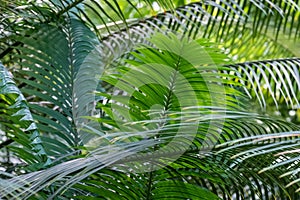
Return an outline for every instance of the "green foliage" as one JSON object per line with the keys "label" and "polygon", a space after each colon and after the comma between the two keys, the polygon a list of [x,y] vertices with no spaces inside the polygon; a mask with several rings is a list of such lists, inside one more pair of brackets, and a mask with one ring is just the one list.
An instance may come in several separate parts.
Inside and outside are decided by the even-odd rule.
{"label": "green foliage", "polygon": [[0,121],[2,125],[7,131],[9,138],[18,143],[18,146],[10,146],[17,154],[20,158],[30,165],[28,169],[31,170],[36,170],[42,167],[49,161],[41,140],[40,135],[30,111],[27,104],[26,100],[23,95],[17,87],[11,76],[5,67],[0,63],[0,86],[1,104],[0,102],[1,116]]}
{"label": "green foliage", "polygon": [[[0,137],[0,149],[8,148],[11,157],[21,162],[4,163],[13,167],[0,172],[0,198],[9,199],[272,199],[298,199],[299,182],[299,125],[285,120],[291,112],[296,123],[299,109],[300,65],[299,54],[299,1],[224,0],[220,1],[156,1],[152,0],[138,1],[55,0],[39,1],[0,1],[0,60],[4,65],[0,64],[0,128],[5,137]],[[0,163],[3,157],[0,151]]]}

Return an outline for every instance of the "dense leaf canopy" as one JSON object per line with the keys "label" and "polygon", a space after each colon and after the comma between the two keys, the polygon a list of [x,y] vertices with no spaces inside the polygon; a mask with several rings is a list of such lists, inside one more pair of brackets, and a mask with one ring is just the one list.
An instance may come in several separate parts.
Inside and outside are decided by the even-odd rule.
{"label": "dense leaf canopy", "polygon": [[0,199],[215,199],[299,199],[300,184],[299,173],[299,154],[300,114],[299,110],[300,86],[300,4],[299,0],[204,0],[198,1],[176,0],[134,0],[118,1],[76,0],[14,1],[0,0]]}

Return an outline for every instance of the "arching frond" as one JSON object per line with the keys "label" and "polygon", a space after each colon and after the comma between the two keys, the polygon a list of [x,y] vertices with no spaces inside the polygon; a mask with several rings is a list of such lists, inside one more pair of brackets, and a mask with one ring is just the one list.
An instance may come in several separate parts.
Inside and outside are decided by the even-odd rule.
{"label": "arching frond", "polygon": [[[24,95],[20,92],[4,67],[0,64],[0,106],[3,113],[0,120],[8,129],[9,135],[18,145],[11,147],[35,172],[0,180],[0,198],[53,198],[57,196],[68,199],[100,198],[125,199],[160,199],[164,198],[183,199],[243,199],[300,198],[296,192],[299,187],[298,151],[299,129],[297,125],[280,120],[251,113],[255,108],[249,104],[249,98],[257,99],[262,109],[276,105],[280,110],[283,103],[294,109],[299,109],[299,58],[277,59],[281,57],[292,57],[298,53],[295,49],[288,49],[284,41],[298,41],[300,32],[299,19],[299,1],[222,0],[218,1],[200,1],[174,9],[171,1],[157,1],[161,8],[170,8],[170,10],[151,17],[129,20],[131,8],[135,10],[134,18],[143,15],[137,8],[142,5],[154,6],[153,0],[145,0],[143,5],[139,1],[53,0],[36,3],[19,1],[12,2],[0,1],[0,18],[0,57],[10,68],[14,68],[15,76]],[[227,57],[205,40],[189,41],[199,37],[218,43],[234,61],[245,62],[240,64],[229,63]],[[100,86],[97,81],[104,74],[105,83]],[[109,92],[103,92],[102,86],[110,86]],[[48,160],[48,156],[54,159],[50,167]],[[96,100],[101,111],[95,110]],[[149,44],[137,48],[138,44]],[[101,98],[94,95],[97,90]],[[43,167],[48,169],[35,171]],[[257,59],[273,59],[255,61]]]}
{"label": "arching frond", "polygon": [[278,108],[279,103],[280,104],[286,103],[290,108],[295,109],[299,109],[299,101],[300,77],[299,72],[300,62],[299,58],[287,58],[285,59],[271,60],[241,63],[228,66],[232,68],[237,77],[241,78],[239,81],[245,86],[246,92],[251,97],[257,98],[261,106],[261,107],[265,108],[273,102]]}
{"label": "arching frond", "polygon": [[19,157],[26,162],[31,165],[31,170],[44,167],[45,164],[49,164],[50,160],[47,160],[47,155],[41,140],[39,132],[27,104],[26,100],[23,95],[17,87],[11,76],[5,67],[0,63],[0,100],[1,115],[0,120],[2,127],[8,136],[7,140],[11,139],[12,141],[16,141],[18,145],[10,147]]}
{"label": "arching frond", "polygon": [[[90,105],[96,99],[89,96],[97,88],[97,79],[94,72],[102,70],[98,64],[100,63],[99,56],[93,52],[98,41],[94,34],[82,24],[75,20],[71,20],[62,31],[57,27],[46,25],[41,25],[39,31],[29,37],[16,38],[23,43],[23,47],[15,47],[21,53],[13,56],[22,67],[17,75],[19,81],[23,85],[22,90],[29,100],[34,119],[38,121],[38,126],[39,130],[45,133],[43,139],[47,148],[47,153],[52,156],[63,155],[71,152],[79,146],[81,142],[80,134],[76,127],[80,121],[81,115],[89,115],[93,113],[82,113],[85,112],[94,112]],[[87,85],[82,85],[82,80]]]}
{"label": "arching frond", "polygon": [[[281,5],[276,5],[269,1],[259,2],[261,1],[241,1],[237,3],[234,1],[221,1],[217,3],[214,1],[204,1],[206,2],[193,3],[176,9],[175,13],[170,12],[158,14],[157,16],[133,23],[128,30],[124,29],[111,34],[103,39],[104,47],[104,51],[107,56],[107,64],[123,55],[127,52],[131,51],[135,44],[140,43],[147,43],[147,38],[156,32],[175,32],[184,34],[190,37],[200,37],[209,38],[219,42],[225,42],[225,48],[232,52],[232,56],[239,55],[236,51],[240,52],[243,49],[248,49],[250,44],[258,48],[258,45],[262,46],[262,52],[258,58],[265,57],[275,59],[275,55],[282,56],[287,55],[292,56],[298,53],[287,53],[288,50],[282,45],[274,43],[268,34],[264,33],[262,27],[272,29],[273,23],[276,24],[274,30],[276,31],[281,29],[282,23],[278,22],[283,20],[283,13],[289,10],[292,15],[290,18],[286,18],[286,24],[293,23],[298,20],[299,7],[295,3],[286,1]],[[254,59],[253,54],[249,55],[242,52],[240,55],[239,59],[244,60]],[[290,31],[298,34],[297,27],[292,25]],[[267,21],[268,23],[261,23]],[[255,27],[261,27],[258,29]]]}
{"label": "arching frond", "polygon": [[[226,95],[222,88],[223,79],[209,72],[217,69],[214,67],[205,65],[219,63],[222,58],[222,54],[216,53],[216,49],[206,47],[196,42],[189,42],[186,38],[181,42],[175,35],[167,36],[159,35],[152,40],[159,50],[150,47],[138,49],[141,54],[135,53],[136,58],[141,62],[133,61],[129,62],[136,68],[129,69],[123,68],[124,75],[121,80],[107,77],[106,81],[113,83],[128,93],[132,90],[132,104],[143,103],[142,95],[150,99],[142,104],[136,104],[140,107],[134,109],[133,105],[129,104],[133,111],[129,113],[135,119],[132,123],[126,120],[126,107],[120,108],[117,103],[113,106],[120,114],[121,123],[119,129],[124,131],[100,136],[99,141],[93,140],[91,144],[87,143],[91,152],[87,157],[69,161],[56,165],[45,171],[36,172],[34,180],[30,174],[15,178],[1,192],[4,196],[17,195],[21,197],[28,197],[32,194],[48,186],[51,179],[66,180],[65,185],[56,190],[56,194],[87,177],[93,173],[136,153],[150,150],[159,145],[164,146],[167,141],[174,139],[171,149],[180,143],[187,143],[187,149],[198,127],[198,120],[210,120],[215,116],[223,118],[222,114],[218,115],[218,110],[214,112],[214,108],[224,107],[224,98],[234,102],[233,96]],[[45,83],[55,81],[56,91],[60,91],[58,87],[63,79],[55,75],[56,71],[52,70],[46,71],[50,66],[39,61],[40,64],[25,70],[24,73],[36,76],[44,76],[36,79],[42,81],[37,85],[33,82],[27,81],[30,86],[37,88],[43,87],[43,91],[48,91]],[[53,136],[59,132],[58,128],[67,125],[64,121],[63,115],[59,115],[39,105],[31,106],[35,112],[44,114],[38,118],[41,124],[48,121],[48,126],[41,126],[40,130],[49,131]],[[60,105],[68,104],[61,101],[69,98],[55,98],[51,96],[46,99],[49,103]],[[32,93],[39,98],[45,97],[42,92],[29,89],[23,91],[28,94]],[[77,132],[71,134],[66,131],[63,135],[56,135],[64,139],[68,137],[73,143],[72,136]],[[221,89],[212,91],[216,95],[212,96],[209,92],[213,85],[218,85]],[[63,61],[57,65],[63,69],[61,75],[67,74],[64,68]],[[28,47],[36,47],[29,38],[27,42]],[[177,128],[185,134],[176,136]],[[24,63],[32,57],[22,56]],[[51,62],[50,52],[46,55],[41,54],[38,58],[49,56]],[[130,75],[142,78],[136,80],[130,79]],[[116,96],[113,100],[121,102],[122,98]],[[163,134],[160,140],[155,139],[157,134]],[[73,173],[77,173],[71,179],[67,176]],[[125,123],[131,123],[131,127],[127,128]],[[65,111],[64,106],[60,106],[61,112]],[[190,185],[189,188],[194,190],[198,188]],[[129,89],[129,84],[133,84],[136,86]],[[54,152],[60,149],[50,147]],[[65,54],[59,51],[58,57]],[[29,70],[35,70],[40,73],[33,73]],[[156,108],[151,106],[159,105],[163,106]],[[72,117],[66,111],[65,116]],[[65,88],[66,81],[60,88]],[[140,91],[133,91],[137,86]],[[125,128],[129,135],[124,135]],[[58,148],[65,148],[60,143]],[[60,95],[67,94],[63,90]],[[49,126],[51,122],[57,126]],[[163,42],[157,39],[163,37]],[[112,153],[107,153],[108,147]],[[47,73],[51,73],[51,80]],[[85,172],[83,176],[79,171]],[[139,138],[145,137],[145,141]],[[44,145],[48,145],[48,139]],[[45,46],[39,45],[40,49]],[[27,185],[31,186],[24,190]],[[92,130],[99,132],[103,130]],[[194,92],[199,90],[199,94]],[[157,62],[152,64],[153,60]],[[117,118],[113,119],[118,122]],[[58,144],[53,142],[52,145]],[[228,112],[227,116],[231,116]]]}

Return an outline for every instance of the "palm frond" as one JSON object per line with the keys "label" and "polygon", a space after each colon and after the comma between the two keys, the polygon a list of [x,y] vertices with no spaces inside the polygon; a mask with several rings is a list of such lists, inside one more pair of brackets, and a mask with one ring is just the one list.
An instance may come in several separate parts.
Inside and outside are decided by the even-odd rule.
{"label": "palm frond", "polygon": [[[281,5],[277,5],[269,1],[249,1],[240,1],[237,3],[234,1],[221,1],[217,3],[214,1],[204,1],[206,2],[193,3],[176,9],[175,13],[169,12],[159,14],[156,16],[139,21],[129,26],[129,30],[125,29],[111,34],[103,39],[104,47],[104,51],[107,56],[108,65],[113,60],[118,58],[127,52],[131,51],[135,44],[140,43],[147,43],[147,38],[157,31],[162,33],[175,31],[193,38],[198,37],[210,38],[218,42],[226,42],[225,48],[230,50],[234,55],[238,55],[236,51],[240,51],[241,48],[249,48],[248,44],[262,45],[265,51],[260,54],[265,57],[274,59],[279,57],[274,57],[276,54],[284,56],[288,50],[283,46],[274,42],[270,36],[263,32],[262,26],[267,29],[272,27],[273,21],[275,25],[273,30],[280,30],[283,25],[278,21],[283,20],[283,13],[287,12],[292,15],[286,18],[286,24],[293,23],[298,20],[299,7],[294,2],[285,1]],[[255,59],[252,55],[248,57],[240,57],[241,60]],[[297,27],[291,25],[290,31],[297,32]],[[250,39],[243,40],[244,34]],[[264,25],[265,19],[268,18],[268,23]],[[290,52],[289,57],[295,54]],[[248,54],[242,54],[239,56],[245,56]],[[254,29],[258,26],[260,29]]]}
{"label": "palm frond", "polygon": [[11,76],[4,66],[0,63],[0,95],[1,117],[0,119],[1,123],[5,129],[4,130],[10,138],[18,143],[18,145],[9,147],[18,155],[19,159],[20,158],[28,164],[31,165],[31,169],[42,168],[45,164],[49,164],[50,160],[48,158],[41,140],[39,132],[29,109],[26,100],[23,95],[17,87]]}
{"label": "palm frond", "polygon": [[271,105],[273,103],[278,107],[279,104],[286,103],[290,108],[295,109],[299,109],[299,101],[300,77],[299,72],[300,62],[299,58],[285,58],[287,59],[270,60],[249,62],[243,63],[239,63],[228,66],[228,67],[232,68],[237,77],[242,78],[238,80],[241,84],[245,86],[246,92],[252,98],[257,98],[262,108],[266,108],[267,105]]}
{"label": "palm frond", "polygon": [[[93,52],[98,41],[96,37],[90,30],[80,23],[75,20],[70,20],[63,30],[53,26],[45,25],[41,25],[38,32],[28,37],[16,38],[23,43],[23,47],[16,47],[21,54],[13,56],[21,66],[18,76],[18,80],[24,84],[22,90],[29,100],[34,119],[38,121],[38,129],[46,134],[44,140],[47,147],[47,153],[52,156],[70,153],[80,145],[81,141],[79,131],[76,127],[80,121],[80,114],[82,110],[87,109],[87,112],[92,112],[90,105],[95,98],[90,97],[97,86],[97,79],[94,72],[102,69],[98,67],[99,55],[91,59],[93,55],[97,55]],[[87,84],[85,88],[82,82],[92,81],[92,84]],[[61,138],[55,142],[53,138]]]}
{"label": "palm frond", "polygon": [[298,142],[299,138],[299,128],[295,131],[291,131],[281,132],[270,134],[262,134],[257,136],[247,137],[237,140],[222,144],[230,146],[221,150],[227,152],[225,151],[238,152],[231,156],[235,159],[240,160],[241,165],[251,162],[254,160],[259,161],[257,167],[257,172],[261,175],[271,173],[275,171],[281,172],[275,176],[283,180],[287,180],[284,187],[292,187],[295,191],[299,191],[299,173],[298,175],[299,167],[298,163],[299,161],[298,150],[299,146]]}
{"label": "palm frond", "polygon": [[[103,33],[99,33],[97,25],[104,25],[109,34],[111,27],[107,25],[110,19],[121,32],[111,33],[109,42],[106,42],[107,45],[122,47],[123,39],[125,43],[123,49],[115,50],[120,52],[111,52],[116,56],[124,54],[132,42],[144,42],[145,36],[149,36],[154,31],[175,31],[180,32],[192,37],[200,36],[210,38],[214,35],[218,41],[222,41],[230,32],[234,35],[230,44],[233,44],[235,39],[242,36],[245,30],[250,29],[253,38],[258,37],[263,33],[270,37],[270,35],[265,31],[271,29],[275,31],[277,36],[281,32],[296,36],[300,33],[297,23],[299,12],[299,5],[294,2],[286,0],[280,3],[278,2],[274,3],[270,1],[261,2],[256,0],[248,2],[246,1],[221,1],[216,3],[215,1],[209,1],[194,3],[178,8],[173,12],[166,12],[153,17],[137,21],[129,24],[129,34],[126,27],[122,30],[123,25],[119,25],[114,18],[105,19],[112,15],[106,13],[105,7],[96,1],[72,1],[45,3],[39,6],[28,5],[29,9],[36,10],[35,13],[43,13],[47,23],[58,21],[57,15],[64,17],[68,14],[86,23],[96,31],[100,37],[103,37]],[[105,2],[104,6],[112,7],[119,20],[123,20],[123,23],[127,24],[126,19],[118,7],[119,5],[115,2],[113,3]],[[55,14],[51,15],[51,12],[45,12],[45,10],[52,10],[53,4],[56,8]],[[289,17],[283,18],[284,14],[289,15]],[[134,4],[128,4],[136,9]],[[100,21],[96,23],[95,19]],[[284,26],[289,28],[281,28]],[[127,40],[131,37],[131,41]],[[273,55],[271,51],[269,55]],[[227,22],[230,24],[228,27]]]}
{"label": "palm frond", "polygon": [[[286,1],[207,1],[190,4],[146,19],[127,21],[122,9],[123,4],[116,1],[104,1],[103,5],[96,1],[73,0],[59,1],[51,0],[35,5],[29,2],[16,9],[8,6],[1,13],[4,28],[9,31],[0,33],[0,41],[3,46],[0,58],[9,55],[17,61],[20,71],[16,74],[33,114],[32,119],[27,106],[12,109],[22,116],[9,116],[10,120],[23,119],[28,112],[25,125],[21,123],[12,136],[19,143],[28,145],[20,153],[29,164],[49,156],[55,159],[53,165],[47,169],[0,181],[0,197],[7,198],[53,198],[58,194],[67,198],[82,198],[87,194],[94,194],[100,198],[107,196],[116,198],[117,189],[123,198],[205,198],[209,199],[254,198],[289,197],[299,198],[295,192],[299,186],[298,167],[298,126],[245,112],[245,104],[249,100],[243,93],[258,100],[262,109],[271,104],[279,105],[283,102],[295,109],[299,108],[299,59],[285,59],[229,64],[226,57],[204,40],[194,43],[185,38],[181,41],[175,35],[163,36],[171,31],[191,38],[200,36],[218,42],[224,42],[223,48],[236,60],[292,56],[294,52],[287,52],[277,39],[285,36],[299,38],[299,2]],[[136,49],[128,58],[134,57],[116,71],[102,79],[115,88],[112,94],[104,94],[99,105],[104,112],[102,118],[81,116],[96,116],[94,91],[99,88],[96,74],[102,74],[103,67],[111,67],[117,63],[140,43],[152,45]],[[20,91],[2,95],[6,101],[5,108],[19,98],[21,103],[26,102]],[[259,43],[254,49],[264,46],[255,58],[244,49],[254,41]],[[33,124],[33,119],[38,121],[37,125],[44,137],[39,136],[35,128],[29,130],[28,125]],[[125,186],[129,183],[144,189],[130,190]],[[19,9],[24,20],[18,21],[17,9]],[[214,144],[223,149],[215,155]],[[171,1],[158,1],[171,8]],[[148,170],[149,172],[137,174],[134,170]],[[117,179],[117,175],[127,178],[125,182]],[[100,43],[91,30],[95,31],[101,39]],[[164,33],[148,40],[156,32]],[[102,23],[107,31],[97,28]],[[135,10],[135,3],[127,1]],[[29,155],[32,151],[41,155]],[[115,24],[110,27],[109,20]],[[42,150],[41,141],[46,148]],[[96,184],[95,179],[103,181]],[[290,187],[286,190],[282,184]],[[121,186],[115,187],[116,182]],[[26,26],[26,30],[19,29]]]}
{"label": "palm frond", "polygon": [[[201,195],[207,195],[212,198],[215,196],[206,191],[203,187],[208,189],[224,199],[229,199],[235,195],[248,197],[250,188],[251,196],[258,195],[268,197],[279,195],[285,197],[287,192],[276,178],[285,171],[284,169],[274,172],[275,171],[261,175],[256,174],[260,169],[256,162],[250,161],[245,164],[238,159],[230,159],[230,154],[216,155],[209,153],[202,155],[194,154],[200,150],[190,149],[170,166],[152,172],[152,179],[148,180],[150,173],[129,173],[126,167],[142,167],[137,164],[151,161],[151,155],[149,154],[138,157],[135,154],[158,143],[148,141],[132,142],[126,148],[125,145],[118,146],[112,145],[99,147],[87,157],[76,159],[59,164],[46,170],[29,174],[11,179],[6,185],[1,192],[4,196],[15,195],[24,198],[28,195],[28,197],[51,184],[46,180],[58,180],[53,186],[56,195],[61,193],[63,189],[75,184],[75,188],[85,189],[101,197],[101,194],[111,198],[115,196],[114,184],[118,176],[110,176],[109,173],[118,174],[129,178],[123,179],[119,181],[132,181],[132,184],[142,184],[146,185],[146,189],[132,192],[128,190],[121,190],[120,193],[124,198],[129,196],[136,197],[147,196],[147,189],[151,184],[150,192],[150,196],[154,197],[161,194],[156,193],[160,187],[158,180],[163,179],[169,186],[173,194],[177,194],[172,189],[178,187],[186,189],[186,193],[181,194],[178,198],[187,197],[184,195],[190,195],[194,192],[192,188],[202,190]],[[258,134],[264,126],[259,127],[259,122],[255,127],[254,123],[251,128],[241,126],[241,134],[247,132],[250,136],[254,132]],[[225,134],[232,135],[238,130],[229,123],[224,129],[229,131]],[[194,186],[190,189],[186,181],[192,185],[198,184],[200,188]],[[277,125],[276,121],[271,124],[275,129]],[[128,132],[128,137],[136,137]],[[92,180],[94,179],[99,180],[98,184]],[[124,187],[127,185],[123,184],[117,188]],[[245,118],[244,123],[250,123]],[[288,183],[289,179],[285,179],[284,182]],[[265,166],[269,162],[263,162]],[[136,165],[131,165],[132,161]],[[79,194],[77,198],[82,198]],[[99,175],[94,174],[98,171]],[[201,131],[198,136],[201,137]],[[244,137],[243,134],[238,137]],[[166,154],[168,157],[172,154]],[[163,163],[157,163],[159,166]],[[291,191],[290,195],[294,195]],[[64,179],[65,183],[61,182]]]}
{"label": "palm frond", "polygon": [[[194,66],[203,66],[220,62],[222,54],[218,54],[214,48],[203,50],[201,44],[190,42],[186,39],[182,42],[174,35],[168,36],[158,35],[164,38],[164,42],[153,38],[155,45],[164,52],[150,47],[138,49],[140,54],[135,53],[136,58],[141,62],[131,61],[133,67],[130,71],[132,76],[144,78],[135,82],[141,92],[133,91],[132,103],[141,102],[142,93],[151,98],[149,102],[145,101],[145,105],[139,104],[141,109],[135,109],[138,113],[130,112],[132,116],[138,120],[136,124],[126,129],[126,107],[122,108],[116,107],[120,114],[125,114],[125,118],[119,117],[124,120],[120,125],[128,131],[128,136],[117,132],[103,135],[95,144],[94,149],[90,149],[90,154],[85,158],[81,158],[65,162],[54,166],[45,171],[38,172],[33,176],[41,178],[33,178],[30,174],[15,178],[0,192],[5,196],[16,195],[27,197],[51,184],[47,180],[58,180],[65,179],[65,183],[56,190],[56,194],[96,172],[133,154],[144,151],[148,151],[165,143],[174,137],[175,141],[171,144],[173,149],[178,143],[191,142],[193,135],[198,128],[197,118],[201,118],[200,112],[204,115],[202,120],[210,120],[219,113],[213,113],[207,108],[223,107],[223,89],[213,91],[216,96],[208,98],[208,102],[202,101],[209,95],[209,82],[205,83],[205,77],[210,77],[211,84],[215,85],[224,82],[221,78],[208,72],[216,69],[210,66],[204,67],[203,72],[207,70],[206,74],[201,75]],[[45,132],[50,131],[49,123],[58,124],[52,127],[54,137],[60,130],[55,130],[64,124],[62,115],[35,104],[32,108],[35,112],[43,114],[38,119],[40,123],[49,122],[44,131],[43,126],[39,128]],[[49,77],[51,82],[55,81],[54,87],[58,87],[61,80],[67,80],[66,78],[56,79],[56,71],[50,68],[51,76],[47,72],[49,65],[44,62],[27,69],[22,72],[35,77],[40,76]],[[117,82],[119,87],[124,88],[126,92],[130,92],[129,83],[135,79],[128,80],[130,73],[123,76],[124,82],[110,77],[111,82]],[[30,87],[41,88],[45,91],[50,90],[43,86],[50,80],[42,77],[38,77],[39,85],[34,82],[27,81]],[[53,101],[50,96],[46,100],[57,105],[63,105],[62,98],[57,97]],[[24,91],[35,95],[40,98],[44,97],[42,92],[29,89]],[[29,37],[26,42],[28,51],[29,47],[36,47],[37,43],[32,43]],[[177,129],[185,131],[184,135],[174,135]],[[160,140],[155,139],[157,134],[166,135]],[[24,63],[32,58],[23,54]],[[161,104],[164,108],[150,108],[157,104]],[[65,132],[64,137],[69,137],[73,141],[69,132]],[[41,54],[39,58],[47,58],[51,53],[45,55]],[[197,53],[203,56],[211,56],[211,60],[204,57],[198,57]],[[194,90],[203,91],[197,96]],[[153,58],[157,63],[153,64],[149,57]],[[58,56],[64,56],[63,52],[58,52]],[[161,71],[157,71],[156,65],[161,67]],[[229,100],[234,101],[233,96],[228,96]],[[61,66],[62,71],[65,65],[52,63]],[[150,114],[142,112],[150,109]],[[115,101],[121,101],[117,95]],[[144,135],[146,141],[139,138]],[[72,177],[67,177],[73,173],[77,173]],[[39,71],[35,74],[29,70]],[[62,113],[66,108],[60,107]],[[179,125],[175,123],[177,121],[182,121]],[[194,190],[194,186],[186,186]],[[44,45],[38,44],[39,49]],[[187,53],[194,49],[194,53]],[[67,94],[63,90],[60,94]],[[182,96],[175,96],[178,92]],[[51,148],[54,152],[58,148]],[[152,86],[160,84],[157,88]],[[100,132],[103,130],[91,130]],[[123,68],[124,74],[127,69]],[[145,83],[146,79],[151,82]],[[62,42],[57,44],[62,46]],[[162,55],[166,59],[161,59]],[[59,176],[56,171],[60,171]],[[27,189],[23,188],[30,185]],[[105,80],[109,81],[109,77]],[[51,116],[49,118],[43,116]]]}
{"label": "palm frond", "polygon": [[[241,132],[237,130],[242,127],[251,130],[248,135],[239,136],[224,142],[217,146],[218,153],[230,155],[231,159],[237,161],[237,166],[249,166],[249,163],[255,163],[256,172],[261,176],[272,174],[274,175],[274,178],[284,182],[284,187],[292,191],[289,194],[299,191],[300,186],[299,179],[299,158],[298,154],[299,144],[299,126],[285,121],[275,120],[269,120],[258,118],[256,123],[260,124],[259,126],[248,122],[246,126],[240,123],[238,126],[231,123],[235,127],[234,131]],[[224,134],[228,136],[228,133]],[[274,174],[276,170],[277,174]]]}

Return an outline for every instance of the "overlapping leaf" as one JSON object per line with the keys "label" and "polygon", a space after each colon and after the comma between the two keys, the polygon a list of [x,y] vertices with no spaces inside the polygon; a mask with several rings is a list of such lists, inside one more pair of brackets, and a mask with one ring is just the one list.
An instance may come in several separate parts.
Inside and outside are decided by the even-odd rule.
{"label": "overlapping leaf", "polygon": [[17,146],[10,146],[14,151],[20,158],[26,162],[31,165],[32,169],[39,168],[43,167],[51,161],[47,157],[44,147],[40,138],[40,135],[31,113],[28,107],[26,100],[23,95],[17,87],[11,76],[5,67],[0,63],[0,97],[1,114],[0,121],[4,126],[8,136],[10,137],[6,140],[10,139],[17,142]]}
{"label": "overlapping leaf", "polygon": [[38,122],[38,128],[45,133],[44,140],[47,146],[47,151],[51,156],[63,155],[74,150],[80,145],[81,141],[78,128],[79,118],[83,115],[90,115],[86,113],[82,113],[85,108],[87,112],[93,112],[89,106],[96,98],[83,97],[92,93],[97,86],[97,79],[94,72],[97,71],[101,73],[100,69],[99,54],[93,53],[94,48],[97,44],[97,40],[92,32],[74,19],[68,22],[63,30],[53,26],[45,25],[41,25],[38,31],[30,37],[17,38],[25,45],[16,49],[22,53],[15,55],[15,59],[22,59],[21,66],[22,68],[17,76],[19,81],[24,85],[22,90],[30,100],[30,107],[34,112],[33,116]]}

